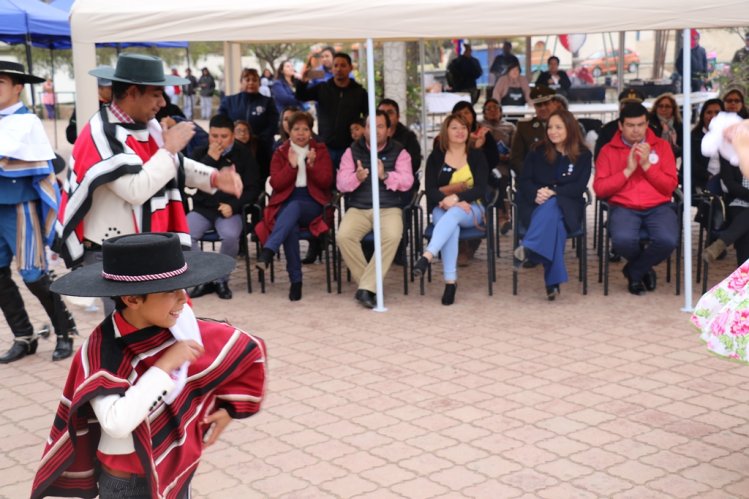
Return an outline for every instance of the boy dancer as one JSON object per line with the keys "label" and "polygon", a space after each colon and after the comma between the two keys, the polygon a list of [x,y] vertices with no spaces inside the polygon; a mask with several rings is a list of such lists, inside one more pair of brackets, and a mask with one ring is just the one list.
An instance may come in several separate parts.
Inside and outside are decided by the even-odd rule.
{"label": "boy dancer", "polygon": [[117,310],[102,321],[75,355],[53,426],[32,488],[32,499],[49,495],[84,497],[132,497],[176,499],[190,497],[190,482],[204,447],[213,443],[232,418],[246,418],[258,412],[264,391],[265,347],[263,341],[227,324],[196,319],[186,303],[185,288],[211,281],[229,272],[235,264],[232,258],[210,252],[182,252],[178,235],[168,233],[149,233],[116,237],[103,242],[101,263],[84,266],[54,282],[53,289],[64,295],[115,296]]}

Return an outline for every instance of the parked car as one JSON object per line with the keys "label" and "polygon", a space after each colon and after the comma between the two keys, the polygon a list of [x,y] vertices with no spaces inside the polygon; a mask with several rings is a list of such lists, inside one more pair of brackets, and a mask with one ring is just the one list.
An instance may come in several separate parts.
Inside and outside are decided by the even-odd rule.
{"label": "parked car", "polygon": [[[587,68],[595,78],[605,74],[616,73],[618,64],[619,54],[619,49],[608,51],[604,53],[604,51],[599,51],[594,53],[579,63],[579,66]],[[626,72],[633,73],[637,71],[640,61],[639,55],[635,52],[629,49],[625,49],[624,58],[624,67]]]}

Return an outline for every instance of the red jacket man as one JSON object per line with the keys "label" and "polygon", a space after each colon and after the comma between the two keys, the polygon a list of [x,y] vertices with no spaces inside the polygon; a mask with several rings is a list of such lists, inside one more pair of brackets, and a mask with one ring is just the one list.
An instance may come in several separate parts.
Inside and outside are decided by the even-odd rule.
{"label": "red jacket man", "polygon": [[[653,267],[668,257],[678,243],[678,217],[671,204],[671,198],[678,181],[674,156],[668,143],[658,137],[648,128],[647,111],[642,104],[628,104],[622,109],[619,120],[619,131],[601,151],[596,162],[594,189],[598,197],[609,201],[610,207],[608,228],[615,251],[623,256],[627,261],[623,271],[629,282],[628,288],[631,293],[639,295],[656,288],[656,277]],[[643,250],[639,241],[645,237],[649,243]]]}

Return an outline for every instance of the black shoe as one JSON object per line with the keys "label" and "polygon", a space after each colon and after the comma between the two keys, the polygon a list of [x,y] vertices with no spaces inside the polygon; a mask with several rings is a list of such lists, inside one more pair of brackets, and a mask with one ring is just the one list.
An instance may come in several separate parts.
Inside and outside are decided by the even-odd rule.
{"label": "black shoe", "polygon": [[355,298],[360,304],[366,308],[370,309],[374,309],[376,306],[376,298],[375,294],[370,291],[362,289],[359,289],[355,294]]}
{"label": "black shoe", "polygon": [[628,285],[628,290],[631,294],[638,295],[642,295],[646,293],[646,288],[642,281],[634,281],[630,279]]}
{"label": "black shoe", "polygon": [[289,293],[289,301],[297,301],[301,300],[302,296],[302,281],[296,282],[291,283]]}
{"label": "black shoe", "polygon": [[502,235],[506,235],[512,228],[512,222],[511,220],[507,220],[503,222],[502,222],[500,226],[500,234]]}
{"label": "black shoe", "polygon": [[428,268],[430,263],[428,259],[422,256],[414,263],[413,274],[415,277],[419,277],[427,273]]}
{"label": "black shoe", "polygon": [[188,293],[191,298],[197,298],[209,294],[216,292],[216,287],[214,282],[204,283],[199,285],[194,288]]}
{"label": "black shoe", "polygon": [[273,259],[275,256],[275,252],[267,248],[263,248],[258,256],[256,265],[257,269],[263,271],[269,267],[273,261]]}
{"label": "black shoe", "polygon": [[216,293],[220,299],[227,300],[232,299],[233,294],[229,287],[227,282],[221,281],[216,281],[215,284]]}
{"label": "black shoe", "polygon": [[309,247],[307,253],[305,257],[302,261],[303,264],[312,264],[316,262],[321,253],[320,243],[317,238],[309,240]]}
{"label": "black shoe", "polygon": [[615,263],[620,262],[622,257],[619,254],[615,253],[613,250],[609,252],[609,262],[611,262]]}
{"label": "black shoe", "polygon": [[554,301],[556,297],[560,294],[560,290],[559,285],[556,285],[552,286],[547,286],[546,289],[546,294],[548,301]]}
{"label": "black shoe", "polygon": [[73,354],[73,339],[68,337],[66,338],[58,335],[56,346],[53,352],[52,357],[52,361],[57,361],[62,360],[69,357]]}
{"label": "black shoe", "polygon": [[449,283],[445,285],[445,288],[442,296],[441,303],[444,305],[451,305],[454,303],[457,287],[457,283]]}
{"label": "black shoe", "polygon": [[28,355],[33,354],[36,352],[38,345],[38,338],[23,337],[25,338],[15,338],[11,347],[4,355],[0,357],[0,364],[7,364],[18,360]]}
{"label": "black shoe", "polygon": [[647,291],[655,291],[657,284],[657,276],[655,271],[651,269],[644,275],[642,280],[643,284]]}
{"label": "black shoe", "polygon": [[522,262],[522,267],[527,269],[536,267],[541,263],[534,261],[528,260],[524,260],[526,261]]}

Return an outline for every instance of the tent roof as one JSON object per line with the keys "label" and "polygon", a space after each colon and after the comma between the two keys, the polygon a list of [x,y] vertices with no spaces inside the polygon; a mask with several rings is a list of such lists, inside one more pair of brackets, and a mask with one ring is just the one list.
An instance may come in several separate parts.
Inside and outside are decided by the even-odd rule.
{"label": "tent roof", "polygon": [[657,2],[650,0],[523,0],[375,0],[284,0],[239,2],[235,0],[130,0],[126,2],[103,2],[99,0],[76,0],[71,15],[74,41],[83,43],[136,41],[146,39],[157,41],[181,40],[198,41],[360,40],[365,38],[410,40],[422,38],[469,37],[487,37],[663,29],[727,27],[749,24],[749,11],[744,0],[661,0]]}

